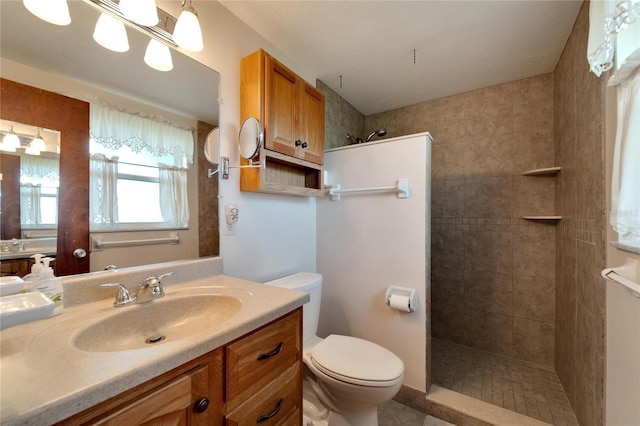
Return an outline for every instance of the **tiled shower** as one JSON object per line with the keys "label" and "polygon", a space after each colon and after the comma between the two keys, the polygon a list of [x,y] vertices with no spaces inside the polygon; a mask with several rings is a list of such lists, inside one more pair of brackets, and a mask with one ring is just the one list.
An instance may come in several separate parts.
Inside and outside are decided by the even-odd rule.
{"label": "tiled shower", "polygon": [[[332,147],[347,145],[346,132],[361,136],[371,129],[385,128],[390,138],[429,130],[434,139],[432,150],[431,254],[431,334],[426,340],[431,350],[431,382],[554,424],[574,424],[603,425],[604,397],[604,284],[597,275],[604,265],[603,219],[604,200],[603,119],[603,84],[590,73],[585,59],[589,4],[584,4],[555,72],[376,114],[365,117],[319,80],[318,84],[327,99],[327,146]],[[562,169],[557,175],[523,176],[524,171],[561,165]],[[524,220],[525,215],[562,215],[562,220]],[[519,394],[517,384],[525,384]]]}

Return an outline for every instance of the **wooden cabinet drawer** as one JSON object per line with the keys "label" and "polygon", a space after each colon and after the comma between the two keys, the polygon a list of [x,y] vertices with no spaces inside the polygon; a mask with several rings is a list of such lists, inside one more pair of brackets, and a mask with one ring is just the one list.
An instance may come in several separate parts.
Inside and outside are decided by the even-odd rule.
{"label": "wooden cabinet drawer", "polygon": [[280,425],[285,426],[299,426],[301,422],[300,405],[300,378],[301,372],[297,365],[292,365],[283,374],[251,398],[232,411],[226,418],[226,425],[231,426],[260,425],[265,426]]}
{"label": "wooden cabinet drawer", "polygon": [[243,400],[247,400],[250,396],[273,380],[298,361],[301,353],[301,309],[298,309],[285,317],[225,347],[227,380],[226,385],[226,400],[231,401],[242,394]]}

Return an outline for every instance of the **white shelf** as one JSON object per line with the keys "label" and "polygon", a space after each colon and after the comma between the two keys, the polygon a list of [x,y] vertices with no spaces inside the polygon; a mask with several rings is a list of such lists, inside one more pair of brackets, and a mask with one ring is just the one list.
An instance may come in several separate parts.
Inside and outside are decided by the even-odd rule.
{"label": "white shelf", "polygon": [[523,216],[520,218],[527,220],[561,220],[562,218],[561,216],[547,215],[526,215],[528,216]]}
{"label": "white shelf", "polygon": [[561,169],[561,167],[556,167],[544,168],[529,170],[522,173],[525,176],[533,176],[554,175],[558,173]]}

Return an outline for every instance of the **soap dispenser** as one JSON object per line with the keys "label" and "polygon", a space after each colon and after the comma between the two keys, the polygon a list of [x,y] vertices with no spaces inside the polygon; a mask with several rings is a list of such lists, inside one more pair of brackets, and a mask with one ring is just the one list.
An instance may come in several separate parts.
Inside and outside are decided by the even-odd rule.
{"label": "soap dispenser", "polygon": [[52,267],[50,267],[50,262],[54,259],[47,257],[42,259],[43,266],[39,270],[36,286],[34,290],[42,292],[54,302],[54,311],[52,315],[57,315],[62,313],[63,307],[63,294],[64,290],[61,278],[55,276]]}
{"label": "soap dispenser", "polygon": [[34,263],[31,268],[31,272],[23,277],[26,284],[26,290],[31,291],[35,290],[35,285],[39,284],[40,276],[40,271],[42,270],[43,266],[42,260],[45,256],[42,254],[35,254],[30,257],[34,259]]}

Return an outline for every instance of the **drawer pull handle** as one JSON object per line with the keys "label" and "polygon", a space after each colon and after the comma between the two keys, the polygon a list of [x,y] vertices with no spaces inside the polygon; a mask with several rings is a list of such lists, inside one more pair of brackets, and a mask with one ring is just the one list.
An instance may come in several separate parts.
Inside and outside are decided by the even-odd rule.
{"label": "drawer pull handle", "polygon": [[258,361],[264,360],[276,355],[281,351],[284,345],[284,342],[280,342],[276,348],[272,351],[268,353],[264,353],[259,355],[257,358]]}
{"label": "drawer pull handle", "polygon": [[277,415],[281,408],[284,400],[280,399],[277,403],[276,407],[275,408],[271,413],[257,417],[256,423],[261,423],[266,421]]}

